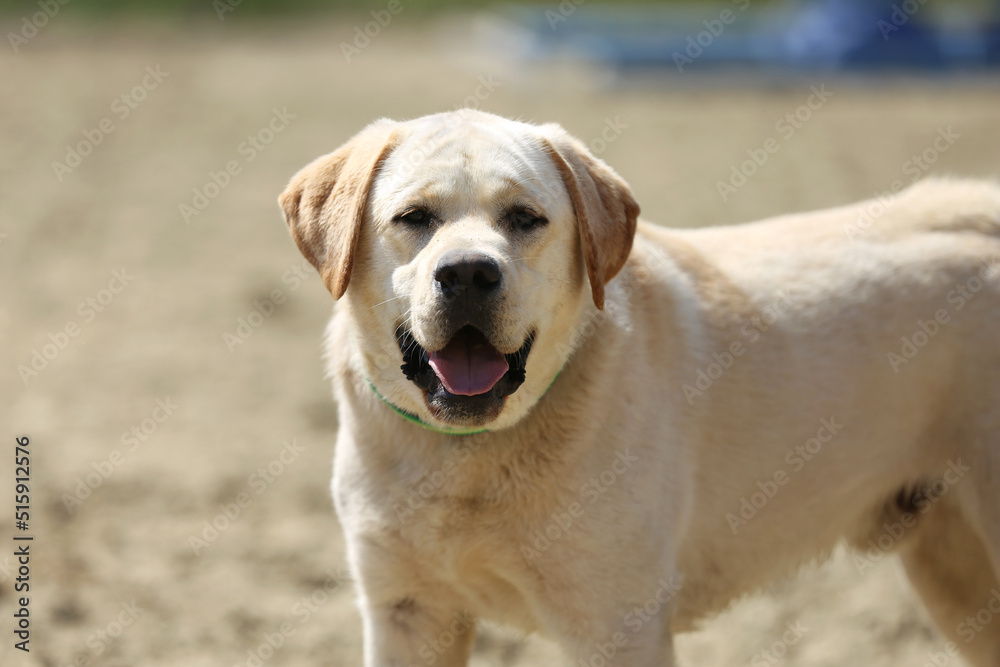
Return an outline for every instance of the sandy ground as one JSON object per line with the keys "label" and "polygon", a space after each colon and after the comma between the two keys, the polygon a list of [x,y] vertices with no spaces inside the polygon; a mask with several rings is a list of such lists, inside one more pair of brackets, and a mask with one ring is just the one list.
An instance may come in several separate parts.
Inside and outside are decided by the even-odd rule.
{"label": "sandy ground", "polygon": [[[360,625],[349,585],[342,583],[343,543],[327,490],[337,416],[319,362],[319,338],[333,303],[289,239],[274,200],[293,171],[379,116],[411,117],[460,105],[479,90],[483,109],[530,120],[559,121],[589,143],[610,123],[622,126],[600,154],[632,183],[647,219],[678,226],[730,223],[864,198],[923,172],[910,161],[949,127],[959,137],[938,154],[929,172],[995,176],[1000,168],[1000,91],[945,82],[863,83],[818,78],[781,86],[698,84],[676,77],[656,83],[615,81],[605,73],[556,64],[525,66],[493,50],[463,50],[475,32],[469,23],[427,26],[392,25],[349,64],[338,47],[357,22],[327,20],[309,29],[275,26],[268,29],[100,27],[83,29],[55,21],[16,55],[0,49],[0,73],[7,93],[0,98],[0,431],[10,452],[17,434],[32,437],[31,654],[12,649],[12,548],[0,548],[0,665],[220,666],[252,664],[342,667],[360,665]],[[891,559],[861,572],[841,553],[831,562],[743,602],[677,643],[682,665],[920,666],[943,647]],[[552,644],[487,627],[472,663],[477,666],[560,664]],[[724,202],[716,185],[771,136],[780,149]],[[835,93],[788,137],[775,124],[809,100],[811,84]],[[765,654],[796,621],[808,630],[793,644]],[[67,147],[90,139],[101,141],[66,170]],[[12,456],[4,455],[0,497],[12,502]],[[16,531],[5,508],[2,540]],[[37,350],[37,375],[24,374]]]}

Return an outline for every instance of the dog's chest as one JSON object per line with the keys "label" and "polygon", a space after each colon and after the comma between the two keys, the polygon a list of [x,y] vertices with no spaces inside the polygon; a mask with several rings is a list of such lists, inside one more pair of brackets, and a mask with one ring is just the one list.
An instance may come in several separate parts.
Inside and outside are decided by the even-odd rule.
{"label": "dog's chest", "polygon": [[479,493],[467,494],[448,493],[453,489],[443,488],[438,492],[420,497],[417,502],[410,502],[399,516],[402,525],[401,536],[415,550],[433,555],[443,568],[468,575],[471,570],[479,569],[485,563],[511,559],[511,554],[517,554],[517,550],[512,544],[512,538],[517,534],[519,518],[524,514],[519,500],[506,498],[500,499]]}
{"label": "dog's chest", "polygon": [[538,627],[528,610],[531,606],[526,598],[531,594],[529,562],[525,560],[522,547],[530,542],[530,526],[524,518],[528,513],[524,506],[532,501],[528,493],[521,497],[488,486],[477,491],[460,482],[455,484],[443,484],[432,493],[426,487],[416,502],[409,503],[401,516],[402,527],[399,534],[404,548],[410,550],[414,557],[464,598],[465,605],[472,613],[531,631]]}

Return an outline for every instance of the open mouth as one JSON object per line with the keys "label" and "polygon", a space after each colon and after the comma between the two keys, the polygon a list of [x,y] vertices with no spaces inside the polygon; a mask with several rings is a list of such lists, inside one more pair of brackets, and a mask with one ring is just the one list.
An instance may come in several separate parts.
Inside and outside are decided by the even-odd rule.
{"label": "open mouth", "polygon": [[408,330],[400,328],[396,338],[404,359],[401,369],[405,377],[426,392],[428,406],[435,415],[444,420],[466,423],[481,423],[495,417],[499,412],[505,397],[515,392],[525,380],[525,365],[534,340],[534,333],[529,334],[521,348],[512,354],[503,354],[493,346],[482,332],[469,324],[457,331],[445,347],[440,350],[429,352],[422,347]]}

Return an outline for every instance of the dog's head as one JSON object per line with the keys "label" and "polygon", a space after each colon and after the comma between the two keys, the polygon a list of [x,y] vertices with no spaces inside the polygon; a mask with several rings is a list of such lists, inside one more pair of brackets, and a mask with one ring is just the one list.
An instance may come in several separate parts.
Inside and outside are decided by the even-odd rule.
{"label": "dog's head", "polygon": [[535,126],[465,109],[401,123],[385,120],[373,123],[333,153],[318,159],[295,175],[279,200],[298,248],[318,270],[335,299],[346,295],[355,339],[367,378],[388,401],[433,425],[449,428],[506,427],[523,417],[558,374],[575,326],[590,299],[602,309],[606,284],[623,266],[630,251],[639,209],[623,179],[557,125]]}

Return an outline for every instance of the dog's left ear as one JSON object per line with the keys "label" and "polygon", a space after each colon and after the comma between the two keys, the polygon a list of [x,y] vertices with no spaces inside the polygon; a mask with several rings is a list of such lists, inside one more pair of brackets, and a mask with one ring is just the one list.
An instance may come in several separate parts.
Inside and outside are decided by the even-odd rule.
{"label": "dog's left ear", "polygon": [[354,261],[355,252],[372,182],[380,166],[395,145],[397,123],[386,119],[372,123],[334,152],[319,158],[299,171],[291,180],[279,199],[289,229],[300,251],[319,272],[332,295],[338,300],[346,291]]}
{"label": "dog's left ear", "polygon": [[560,173],[570,197],[578,224],[582,249],[586,263],[594,304],[603,310],[605,286],[623,267],[631,250],[640,209],[627,184],[613,169],[592,154],[583,143],[569,135],[562,127],[555,123],[542,126],[544,144]]}

